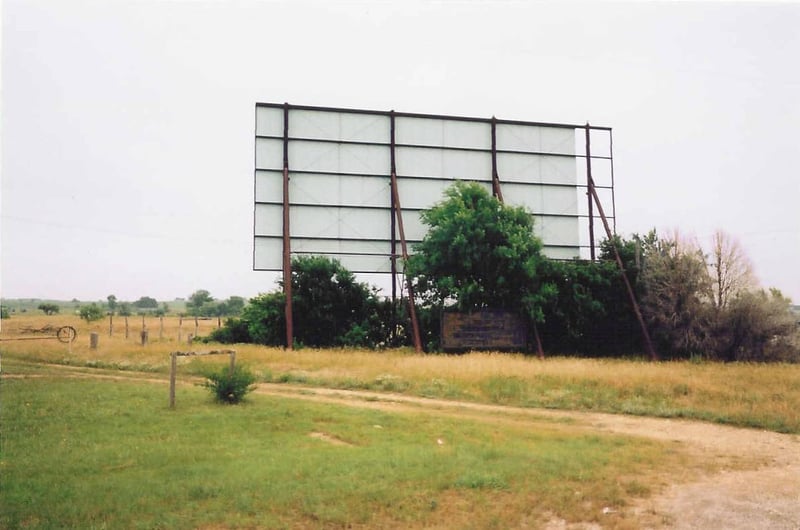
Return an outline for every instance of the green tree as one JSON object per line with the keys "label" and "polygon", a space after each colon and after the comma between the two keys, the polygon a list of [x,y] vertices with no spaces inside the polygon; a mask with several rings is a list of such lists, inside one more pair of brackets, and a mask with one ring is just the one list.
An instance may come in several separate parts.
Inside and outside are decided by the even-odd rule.
{"label": "green tree", "polygon": [[794,315],[791,310],[791,301],[776,289],[762,290],[755,291],[743,291],[730,300],[716,322],[715,330],[716,346],[715,351],[718,359],[726,361],[771,361],[800,362],[800,332]]}
{"label": "green tree", "polygon": [[186,304],[188,314],[192,316],[212,316],[215,310],[213,304],[215,299],[210,295],[209,291],[201,289],[191,294]]}
{"label": "green tree", "polygon": [[158,301],[154,298],[148,296],[144,296],[132,304],[139,309],[154,309],[158,308]]}
{"label": "green tree", "polygon": [[370,328],[369,321],[377,303],[377,297],[366,284],[357,282],[354,275],[337,260],[321,256],[301,256],[292,260],[292,294],[294,331],[295,339],[306,346],[318,347],[340,345],[368,345],[372,340],[368,333],[355,343],[344,339],[348,334]]}
{"label": "green tree", "polygon": [[[251,299],[248,305],[244,308],[241,319],[228,319],[223,329],[228,328],[227,332],[230,336],[230,342],[240,342],[245,328],[249,337],[250,341],[260,344],[277,346],[278,345],[286,346],[285,317],[285,297],[283,293],[277,292],[263,293]],[[245,326],[239,325],[241,321]]]}
{"label": "green tree", "polygon": [[127,302],[120,302],[117,307],[118,307],[118,314],[123,317],[132,316],[132,307],[131,303]]}
{"label": "green tree", "polygon": [[[339,261],[319,256],[295,257],[292,262],[292,291],[294,338],[299,344],[312,347],[355,346],[374,347],[386,343],[389,329],[381,317],[385,310],[385,303],[379,300],[375,292],[365,284],[357,282],[353,274],[341,265]],[[247,340],[266,345],[286,345],[285,322],[285,297],[282,291],[261,294],[251,299],[242,312],[241,317],[226,319],[225,326],[212,334],[211,338],[224,342],[243,342]]]}
{"label": "green tree", "polygon": [[703,252],[695,242],[683,239],[677,233],[669,238],[661,238],[647,254],[642,266],[641,279],[643,284],[642,311],[649,325],[658,350],[674,357],[688,358],[693,355],[701,355],[706,352],[711,326],[711,311],[712,287]]}
{"label": "green tree", "polygon": [[42,303],[36,308],[42,311],[47,315],[52,315],[56,314],[60,312],[60,308],[57,304],[53,303]]}
{"label": "green tree", "polygon": [[504,205],[479,184],[458,182],[446,190],[444,199],[422,214],[422,222],[430,228],[422,242],[415,246],[415,253],[409,260],[407,272],[414,280],[419,294],[429,305],[456,305],[460,311],[470,311],[482,308],[500,308],[519,312],[536,322],[543,321],[543,304],[555,293],[555,285],[541,283],[539,273],[544,260],[541,241],[533,234],[533,218],[524,208]]}
{"label": "green tree", "polygon": [[80,306],[79,310],[79,314],[80,318],[87,321],[87,323],[94,321],[99,320],[103,318],[105,314],[103,309],[95,303],[90,303],[92,304]]}
{"label": "green tree", "polygon": [[112,313],[110,314],[114,314],[116,310],[118,305],[118,301],[116,296],[112,294],[107,296],[108,309]]}
{"label": "green tree", "polygon": [[232,296],[228,298],[228,299],[221,303],[221,307],[220,316],[235,316],[240,315],[246,304],[246,300],[242,297],[238,296]]}

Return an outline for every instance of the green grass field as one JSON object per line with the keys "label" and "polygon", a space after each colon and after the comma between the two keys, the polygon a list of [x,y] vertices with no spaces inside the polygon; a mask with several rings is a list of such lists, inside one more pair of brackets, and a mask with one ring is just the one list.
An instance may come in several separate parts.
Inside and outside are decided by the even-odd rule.
{"label": "green grass field", "polygon": [[[0,528],[506,528],[540,524],[552,516],[569,521],[601,521],[605,527],[637,527],[622,509],[650,493],[684,457],[673,448],[640,439],[572,431],[568,424],[540,422],[526,424],[447,417],[421,411],[414,414],[367,410],[251,395],[242,406],[215,405],[206,389],[182,385],[179,408],[168,409],[164,384],[137,380],[134,373],[116,380],[69,377],[61,369],[13,361],[4,364],[4,375],[0,381],[2,444],[0,504]],[[614,515],[603,515],[603,507],[614,507]]]}

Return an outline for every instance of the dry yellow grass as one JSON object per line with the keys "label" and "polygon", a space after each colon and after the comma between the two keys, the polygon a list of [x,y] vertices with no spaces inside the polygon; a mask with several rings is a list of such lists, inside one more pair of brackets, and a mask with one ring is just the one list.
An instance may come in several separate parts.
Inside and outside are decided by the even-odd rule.
{"label": "dry yellow grass", "polygon": [[[473,353],[465,355],[419,355],[404,349],[380,352],[338,349],[322,350],[305,349],[292,351],[253,345],[236,345],[237,358],[267,381],[310,383],[341,388],[361,388],[527,406],[590,410],[672,417],[687,417],[790,432],[800,432],[800,365],[672,362],[655,363],[610,359],[547,358],[543,361],[527,356],[496,353]],[[71,315],[13,317],[3,322],[2,339],[33,336],[23,330],[72,324],[80,333],[71,347],[53,340],[33,341],[6,341],[0,343],[4,354],[36,361],[167,371],[170,351],[213,349],[210,345],[187,343],[188,334],[195,334],[195,319],[184,319],[182,325],[177,317],[164,317],[163,322],[155,317],[144,320],[151,337],[148,346],[140,345],[141,317],[129,317],[129,336],[125,338],[123,320],[115,317],[113,336],[109,336],[108,320],[88,324]],[[206,365],[228,361],[220,356],[213,359],[183,359],[185,373],[196,372]],[[216,320],[198,321],[198,332],[202,337],[218,326]],[[89,332],[98,332],[101,345],[95,350],[89,349]]]}

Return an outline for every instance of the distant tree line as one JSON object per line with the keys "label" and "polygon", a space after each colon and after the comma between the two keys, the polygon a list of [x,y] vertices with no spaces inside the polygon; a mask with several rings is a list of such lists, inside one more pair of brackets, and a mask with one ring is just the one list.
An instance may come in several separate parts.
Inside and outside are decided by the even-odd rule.
{"label": "distant tree line", "polygon": [[[722,232],[716,234],[709,252],[676,233],[663,238],[653,231],[648,234],[603,241],[598,261],[554,261],[543,256],[541,242],[533,235],[532,216],[523,209],[504,205],[477,184],[458,183],[446,191],[444,199],[421,216],[429,231],[405,268],[418,295],[417,310],[427,351],[439,349],[439,325],[442,311],[452,309],[469,312],[485,308],[501,308],[516,312],[539,331],[544,348],[550,354],[617,357],[642,355],[642,335],[613,254],[616,246],[658,353],[662,359],[702,358],[726,361],[800,361],[798,327],[788,299],[775,289],[763,290],[756,284],[749,261],[738,243]],[[293,258],[291,279],[295,346],[319,347],[343,346],[376,348],[411,344],[410,324],[404,303],[393,304],[359,281],[337,261],[319,256]],[[237,317],[231,318],[207,340],[286,346],[283,283],[279,281],[277,290],[252,298]],[[213,300],[205,291],[197,291],[186,305],[196,314],[213,311]]]}

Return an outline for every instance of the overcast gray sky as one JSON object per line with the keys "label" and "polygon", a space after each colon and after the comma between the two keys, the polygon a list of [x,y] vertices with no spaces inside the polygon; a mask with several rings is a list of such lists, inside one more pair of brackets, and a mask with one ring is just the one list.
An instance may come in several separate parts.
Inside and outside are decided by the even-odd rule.
{"label": "overcast gray sky", "polygon": [[216,297],[251,296],[274,288],[275,274],[252,271],[254,105],[256,101],[458,115],[609,126],[613,129],[618,233],[678,230],[707,244],[713,231],[721,228],[742,242],[764,287],[774,285],[800,303],[800,171],[798,165],[800,118],[800,3],[573,2],[269,1],[162,1],[4,0],[2,16],[2,296],[90,300],[114,294],[121,300],[150,296],[167,301],[206,288]]}

